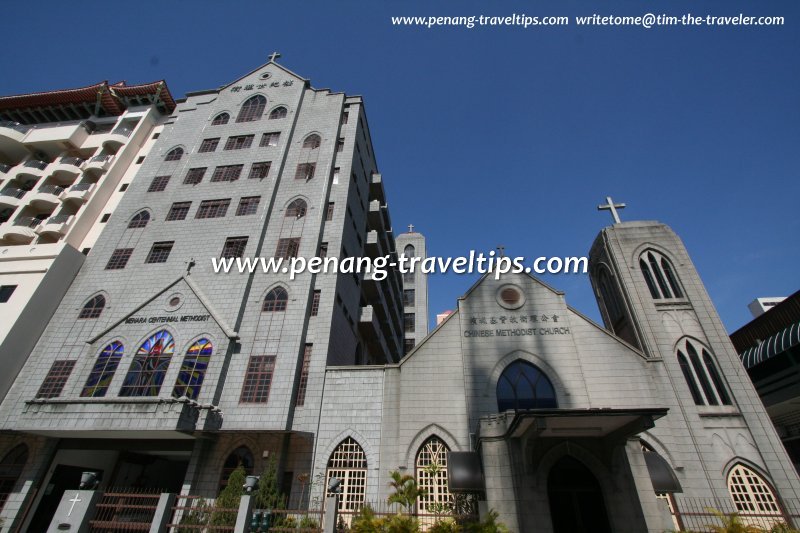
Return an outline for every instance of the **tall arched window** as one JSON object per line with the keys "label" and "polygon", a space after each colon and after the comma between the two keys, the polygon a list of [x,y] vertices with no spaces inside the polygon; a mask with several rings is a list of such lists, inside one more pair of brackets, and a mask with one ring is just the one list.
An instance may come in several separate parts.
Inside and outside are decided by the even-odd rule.
{"label": "tall arched window", "polygon": [[647,250],[640,256],[639,265],[646,283],[653,299],[683,298],[683,294],[673,267],[667,258],[653,250]]}
{"label": "tall arched window", "polygon": [[225,112],[218,114],[212,121],[211,125],[224,125],[228,123],[230,118],[229,114]]}
{"label": "tall arched window", "polygon": [[[745,525],[756,525],[768,528],[779,522],[783,521],[782,513],[773,489],[758,473],[739,462],[730,471],[728,477],[728,490],[738,513]],[[749,520],[747,515],[760,515]]]}
{"label": "tall arched window", "polygon": [[326,487],[330,485],[330,480],[335,477],[341,481],[341,490],[338,507],[340,511],[349,510],[359,510],[365,502],[367,471],[367,462],[365,454],[361,446],[353,438],[349,437],[341,442],[331,455],[326,472]]}
{"label": "tall arched window", "polygon": [[288,299],[288,292],[282,287],[277,287],[268,292],[265,298],[262,309],[263,312],[281,312],[286,310]]}
{"label": "tall arched window", "polygon": [[241,108],[236,120],[237,123],[261,120],[260,119],[267,104],[267,99],[261,95],[255,95],[245,101]]}
{"label": "tall arched window", "polygon": [[321,137],[316,134],[312,134],[305,138],[303,144],[303,148],[310,148],[315,149],[320,147],[321,143]]}
{"label": "tall arched window", "polygon": [[131,219],[128,225],[128,229],[133,229],[142,228],[146,227],[150,219],[150,214],[148,210],[142,210],[135,214]]}
{"label": "tall arched window", "polygon": [[286,117],[288,112],[286,107],[280,106],[271,111],[269,115],[269,119],[281,119]]}
{"label": "tall arched window", "polygon": [[415,250],[414,246],[410,245],[406,245],[403,251],[403,255],[406,257],[411,258],[415,257]]}
{"label": "tall arched window", "polygon": [[140,346],[132,362],[120,392],[120,396],[131,397],[158,396],[161,387],[172,356],[174,352],[174,340],[171,334],[166,330],[161,330],[150,337]]}
{"label": "tall arched window", "polygon": [[212,343],[207,338],[201,338],[192,344],[187,351],[180,369],[173,392],[173,397],[178,398],[184,396],[190,399],[196,400],[199,395],[204,378],[213,349]]}
{"label": "tall arched window", "polygon": [[677,358],[683,374],[692,395],[695,405],[731,405],[731,401],[712,356],[705,348],[700,347],[700,353],[691,341],[687,340],[677,351]]}
{"label": "tall arched window", "polygon": [[447,453],[449,449],[444,442],[434,435],[426,441],[419,449],[416,459],[416,476],[418,487],[428,492],[419,498],[419,512],[440,513],[446,512],[452,508],[453,497],[448,488],[447,465]]}
{"label": "tall arched window", "polygon": [[301,199],[297,199],[290,203],[286,210],[285,217],[292,217],[297,219],[301,218],[305,216],[307,211],[307,205],[305,201]]}
{"label": "tall arched window", "polygon": [[499,411],[556,408],[557,404],[554,387],[546,375],[535,366],[523,360],[516,360],[505,369],[498,380],[496,391]]}
{"label": "tall arched window", "polygon": [[623,309],[618,297],[616,289],[612,281],[608,271],[605,267],[601,267],[598,272],[597,279],[598,288],[609,319],[612,325],[624,317]]}
{"label": "tall arched window", "polygon": [[106,299],[101,293],[92,298],[84,305],[79,314],[78,319],[91,319],[98,318],[101,314],[106,304]]}
{"label": "tall arched window", "polygon": [[99,355],[81,393],[81,397],[105,397],[116,370],[124,353],[124,345],[118,341],[114,341],[103,349]]}
{"label": "tall arched window", "polygon": [[177,147],[168,152],[165,158],[165,161],[176,161],[181,159],[184,153],[184,149]]}
{"label": "tall arched window", "polygon": [[8,498],[13,491],[28,459],[28,447],[24,444],[20,444],[7,453],[0,464],[0,510],[2,510]]}
{"label": "tall arched window", "polygon": [[252,475],[254,466],[253,454],[247,446],[240,446],[228,455],[222,469],[220,480],[220,491],[225,487],[232,472],[240,465],[244,468],[246,475]]}

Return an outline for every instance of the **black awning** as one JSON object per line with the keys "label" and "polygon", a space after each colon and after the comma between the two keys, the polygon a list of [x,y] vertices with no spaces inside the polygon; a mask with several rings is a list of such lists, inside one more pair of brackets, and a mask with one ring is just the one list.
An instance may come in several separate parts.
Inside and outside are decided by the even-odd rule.
{"label": "black awning", "polygon": [[745,368],[749,369],[764,361],[800,344],[800,322],[797,322],[777,333],[762,341],[756,346],[749,348],[739,355],[740,358]]}
{"label": "black awning", "polygon": [[682,492],[682,488],[674,472],[665,459],[656,452],[652,451],[644,451],[643,453],[655,493],[667,493]]}

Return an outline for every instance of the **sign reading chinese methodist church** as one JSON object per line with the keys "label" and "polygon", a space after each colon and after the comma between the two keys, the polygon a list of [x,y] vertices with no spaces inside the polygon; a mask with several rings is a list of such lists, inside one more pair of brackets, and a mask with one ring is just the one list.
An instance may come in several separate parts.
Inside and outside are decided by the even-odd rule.
{"label": "sign reading chinese methodist church", "polygon": [[[534,314],[529,315],[478,317],[473,317],[469,320],[471,325],[499,325],[504,326],[525,324],[525,327],[506,327],[499,329],[472,329],[464,331],[464,337],[486,337],[564,335],[570,334],[569,328],[556,325],[559,321],[560,315]],[[536,327],[527,327],[531,324],[536,324]]]}

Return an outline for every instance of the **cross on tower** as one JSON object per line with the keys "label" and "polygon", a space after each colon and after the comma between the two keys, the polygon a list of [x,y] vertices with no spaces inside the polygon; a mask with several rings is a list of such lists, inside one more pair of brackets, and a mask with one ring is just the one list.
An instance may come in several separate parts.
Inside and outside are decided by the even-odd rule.
{"label": "cross on tower", "polygon": [[616,204],[613,202],[611,197],[606,197],[607,204],[603,205],[598,205],[597,210],[610,210],[615,223],[621,223],[621,221],[617,209],[624,209],[627,205],[624,203],[618,203]]}
{"label": "cross on tower", "polygon": [[413,224],[409,224],[408,229],[409,229],[409,233],[413,233],[414,232],[413,229],[414,231],[414,226]]}
{"label": "cross on tower", "polygon": [[275,62],[275,60],[281,57],[281,54],[275,51],[269,57],[269,62]]}

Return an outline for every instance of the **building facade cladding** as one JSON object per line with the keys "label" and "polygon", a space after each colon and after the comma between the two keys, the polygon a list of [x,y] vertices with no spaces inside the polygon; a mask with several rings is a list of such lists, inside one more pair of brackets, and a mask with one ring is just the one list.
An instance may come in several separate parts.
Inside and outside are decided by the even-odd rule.
{"label": "building facade cladding", "polygon": [[[406,353],[419,343],[428,333],[429,326],[428,309],[428,276],[419,267],[421,263],[417,263],[417,267],[413,273],[403,273],[403,292],[413,290],[413,303],[405,301],[404,312],[405,316],[412,319],[413,327],[404,322],[405,336],[404,352]],[[426,239],[421,233],[413,231],[413,225],[411,231],[397,235],[396,244],[398,254],[404,254],[411,253],[422,260],[427,259]]]}
{"label": "building facade cladding", "polygon": [[[383,281],[346,274],[300,274],[292,281],[287,274],[214,274],[210,258],[220,256],[227,238],[247,238],[245,257],[273,257],[281,239],[299,239],[299,257],[315,257],[324,243],[330,255],[394,254],[394,240],[361,98],[311,88],[307,81],[272,62],[219,90],[188,94],[166,121],[154,149],[146,159],[52,320],[2,408],[2,427],[68,439],[112,430],[123,441],[149,431],[153,438],[181,438],[206,432],[218,436],[216,442],[201,441],[186,450],[186,485],[214,497],[219,481],[218,463],[224,462],[233,433],[251,431],[257,469],[262,466],[261,453],[279,453],[282,470],[308,471],[311,449],[307,435],[315,433],[326,364],[389,363],[401,357],[402,331],[399,278],[394,275]],[[149,337],[166,330],[172,362],[154,373],[150,391],[127,387],[134,356]],[[202,337],[214,347],[195,403],[169,395],[181,374],[181,362],[192,344]],[[124,354],[103,398],[79,398],[102,349],[116,340],[124,345]],[[55,360],[78,360],[58,398],[33,400]],[[264,133],[279,133],[277,144],[223,151],[225,138],[252,134],[258,138]],[[253,396],[242,394],[251,361],[265,355],[275,363],[253,383],[260,391]],[[223,218],[195,218],[202,201],[231,198],[231,206]],[[276,286],[289,293],[285,311],[262,312],[264,298]],[[81,308],[96,294],[104,294],[107,308],[95,319],[76,319]],[[214,167],[244,164],[245,172],[235,181],[211,182]],[[240,108],[256,94],[267,101],[254,120],[236,121]],[[174,242],[166,262],[144,264],[154,242]],[[237,216],[234,209],[241,197],[261,196],[256,213]],[[107,269],[109,258],[119,249],[134,249],[124,269]],[[186,220],[165,220],[175,202],[192,202]],[[246,174],[253,163],[271,161],[269,174],[263,179],[249,179]],[[309,206],[304,217],[286,217],[285,208],[300,197]],[[182,183],[190,168],[208,168],[200,182]],[[199,152],[204,138],[223,138],[215,152]],[[314,177],[294,179],[298,165],[314,164]],[[171,176],[162,191],[149,191],[154,177]],[[368,233],[380,235],[381,249],[365,249]],[[305,375],[303,406],[294,405],[301,374]],[[129,223],[143,208],[150,212],[148,223]],[[381,319],[362,324],[362,306]],[[309,316],[315,291],[320,291],[317,316]],[[270,111],[282,105],[289,113],[270,120]],[[319,134],[321,143],[303,147],[305,137]],[[226,124],[211,124],[221,112],[232,117]],[[3,517],[15,517],[14,506],[5,505]],[[333,216],[327,221],[327,205],[334,203]],[[303,369],[304,352],[311,354]],[[380,353],[368,347],[386,347]],[[334,181],[334,168],[341,177]]]}

